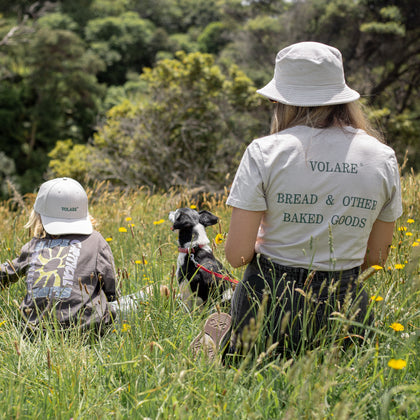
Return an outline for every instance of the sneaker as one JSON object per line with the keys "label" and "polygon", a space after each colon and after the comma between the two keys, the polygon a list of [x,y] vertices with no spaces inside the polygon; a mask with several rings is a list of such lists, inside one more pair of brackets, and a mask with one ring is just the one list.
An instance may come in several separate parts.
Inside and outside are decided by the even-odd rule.
{"label": "sneaker", "polygon": [[220,346],[223,342],[230,329],[231,323],[231,318],[229,314],[216,312],[210,315],[207,319],[204,325],[203,330],[191,343],[190,348],[195,359],[201,351],[211,360],[214,360],[218,351],[220,350]]}

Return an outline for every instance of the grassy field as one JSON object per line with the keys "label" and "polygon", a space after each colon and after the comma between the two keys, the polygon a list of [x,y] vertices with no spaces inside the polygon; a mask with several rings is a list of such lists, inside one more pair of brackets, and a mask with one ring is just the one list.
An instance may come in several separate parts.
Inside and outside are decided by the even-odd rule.
{"label": "grassy field", "polygon": [[[208,310],[187,313],[172,297],[166,298],[156,294],[118,328],[112,329],[100,339],[86,338],[74,333],[66,336],[50,331],[31,340],[25,339],[20,332],[18,306],[25,293],[24,279],[0,292],[0,418],[106,419],[110,418],[191,419],[373,419],[420,419],[420,321],[420,280],[419,269],[420,247],[420,178],[408,174],[403,180],[404,215],[399,219],[392,251],[386,265],[366,281],[375,317],[373,336],[361,346],[353,346],[345,352],[332,344],[292,358],[271,358],[266,353],[253,360],[248,359],[228,367],[202,359],[193,360],[189,352],[189,343],[199,332]],[[182,206],[196,206],[200,209],[208,209],[220,217],[220,224],[207,229],[217,257],[224,262],[223,244],[215,244],[214,239],[218,233],[227,233],[230,210],[224,205],[225,197],[201,197],[200,202],[186,193],[171,192],[166,195],[151,195],[140,189],[129,193],[107,192],[104,185],[89,191],[91,212],[98,222],[97,228],[109,242],[113,251],[123,294],[148,286],[167,285],[176,295],[177,287],[174,275],[177,252],[176,234],[169,229],[168,212]],[[23,227],[34,198],[30,196],[13,202],[0,203],[1,226],[0,261],[15,257],[21,247],[29,238]],[[239,279],[243,270],[238,269],[231,272]]]}

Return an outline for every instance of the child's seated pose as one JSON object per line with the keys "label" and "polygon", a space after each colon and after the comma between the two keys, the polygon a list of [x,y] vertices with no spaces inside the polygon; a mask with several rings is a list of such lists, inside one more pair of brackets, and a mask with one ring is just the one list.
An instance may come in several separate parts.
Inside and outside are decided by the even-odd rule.
{"label": "child's seated pose", "polygon": [[124,297],[117,300],[117,289],[113,255],[108,244],[99,232],[93,230],[91,219],[88,210],[88,199],[84,188],[76,181],[70,178],[58,178],[42,183],[28,222],[25,227],[31,229],[34,237],[22,247],[19,257],[0,265],[0,286],[8,286],[10,282],[16,282],[22,275],[26,275],[27,293],[20,307],[22,316],[28,329],[49,325],[64,328],[74,327],[99,330],[104,326],[110,324],[121,309],[126,312],[136,306],[136,300],[146,297],[141,293]]}

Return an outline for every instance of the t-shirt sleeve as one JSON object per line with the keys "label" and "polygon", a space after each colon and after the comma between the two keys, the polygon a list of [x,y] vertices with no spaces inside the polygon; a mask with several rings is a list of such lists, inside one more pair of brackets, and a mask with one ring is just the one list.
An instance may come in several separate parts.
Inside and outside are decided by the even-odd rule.
{"label": "t-shirt sleeve", "polygon": [[392,157],[387,160],[388,179],[388,183],[387,188],[389,199],[385,203],[380,212],[378,216],[378,219],[385,222],[393,222],[397,220],[402,214],[402,203],[401,192],[400,177],[398,168],[398,164],[394,152]]}
{"label": "t-shirt sleeve", "polygon": [[263,168],[262,161],[261,151],[256,143],[251,143],[247,148],[243,156],[237,171],[226,203],[231,206],[245,210],[254,211],[263,211],[267,210],[267,205],[264,190]]}

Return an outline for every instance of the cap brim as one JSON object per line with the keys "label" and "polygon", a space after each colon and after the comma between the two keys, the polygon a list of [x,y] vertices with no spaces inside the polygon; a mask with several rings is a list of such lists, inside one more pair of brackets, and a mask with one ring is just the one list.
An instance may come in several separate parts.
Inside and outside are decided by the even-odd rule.
{"label": "cap brim", "polygon": [[299,86],[284,86],[278,87],[273,79],[265,86],[256,92],[272,100],[289,105],[298,106],[323,106],[347,103],[355,101],[360,98],[360,94],[346,85],[342,86],[319,86],[315,87]]}
{"label": "cap brim", "polygon": [[41,215],[41,219],[45,230],[48,234],[53,235],[78,234],[83,234],[88,235],[92,233],[93,229],[91,221],[89,215],[85,218],[81,219],[62,219],[45,216]]}

